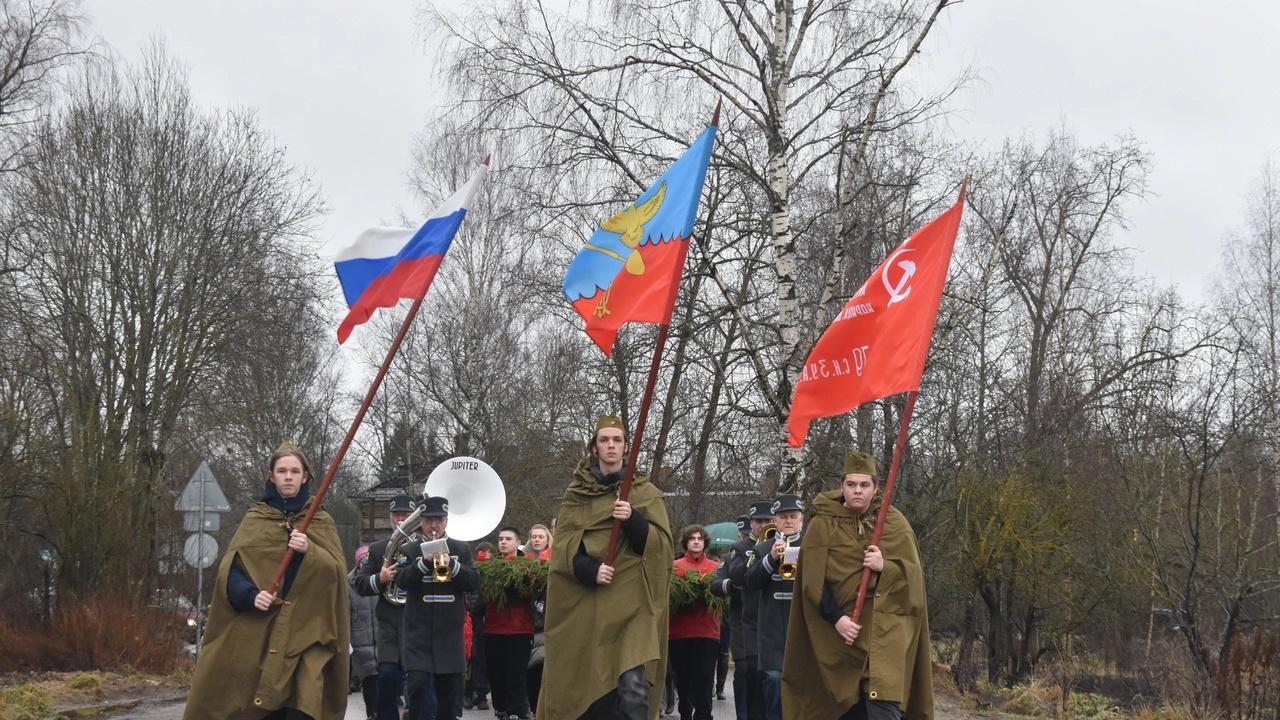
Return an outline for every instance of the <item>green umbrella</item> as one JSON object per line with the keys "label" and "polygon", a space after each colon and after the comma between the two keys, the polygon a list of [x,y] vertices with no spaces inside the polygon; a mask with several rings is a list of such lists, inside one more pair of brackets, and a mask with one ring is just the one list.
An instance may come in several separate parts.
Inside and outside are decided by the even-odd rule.
{"label": "green umbrella", "polygon": [[714,551],[724,549],[733,546],[738,540],[738,530],[735,522],[722,522],[704,526],[709,536],[708,551]]}

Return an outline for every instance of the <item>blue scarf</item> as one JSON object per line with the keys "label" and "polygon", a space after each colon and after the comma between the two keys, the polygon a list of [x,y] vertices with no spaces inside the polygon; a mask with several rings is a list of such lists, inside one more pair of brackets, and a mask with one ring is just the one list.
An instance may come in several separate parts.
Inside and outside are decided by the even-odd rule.
{"label": "blue scarf", "polygon": [[300,487],[298,494],[291,498],[286,498],[280,495],[274,483],[268,480],[265,486],[261,501],[289,516],[295,515],[301,511],[310,497],[311,487],[312,482],[309,480]]}

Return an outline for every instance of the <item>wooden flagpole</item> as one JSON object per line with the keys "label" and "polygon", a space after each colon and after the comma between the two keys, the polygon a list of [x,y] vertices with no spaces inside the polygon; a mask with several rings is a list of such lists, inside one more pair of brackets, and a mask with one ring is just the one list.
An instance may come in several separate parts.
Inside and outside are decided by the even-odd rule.
{"label": "wooden flagpole", "polygon": [[[338,469],[393,361],[434,280],[434,276],[413,303],[405,317],[397,333],[344,438],[332,460],[303,520],[295,529],[299,532],[305,534],[330,487]],[[296,552],[293,548],[287,548],[267,591],[272,595],[276,595],[289,565]],[[488,166],[490,162],[490,155],[486,155],[480,165]]]}
{"label": "wooden flagpole", "polygon": [[[689,246],[693,242],[691,238],[684,242],[679,260],[675,265],[668,301],[666,317],[660,326],[636,426],[636,430],[631,440],[625,476],[619,489],[618,500],[627,501],[632,487],[640,448],[666,342]],[[612,525],[603,564],[613,566],[621,539],[621,521],[615,518]],[[710,125],[718,126],[722,100],[718,100]]]}
{"label": "wooden flagpole", "polygon": [[[888,510],[891,505],[894,489],[906,443],[911,419],[919,390],[908,391],[889,471],[882,494],[881,505],[871,539],[870,544],[879,547],[880,541]],[[871,572],[864,569],[851,618],[855,624],[861,624],[861,616],[869,586]],[[963,204],[967,194],[967,186],[970,178],[967,174],[961,183],[957,204]]]}
{"label": "wooden flagpole", "polygon": [[[870,544],[878,547],[889,508],[891,504],[895,485],[905,447],[914,407],[919,391],[914,390],[907,393],[906,402],[902,415],[900,426],[889,471],[882,494],[881,503]],[[852,615],[853,622],[859,625],[872,571],[864,568],[858,593]]]}

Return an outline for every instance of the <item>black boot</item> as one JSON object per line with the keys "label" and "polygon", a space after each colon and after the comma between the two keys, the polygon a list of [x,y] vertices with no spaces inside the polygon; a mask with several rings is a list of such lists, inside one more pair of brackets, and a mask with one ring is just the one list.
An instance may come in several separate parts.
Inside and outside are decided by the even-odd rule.
{"label": "black boot", "polygon": [[625,672],[619,677],[618,686],[618,704],[621,717],[625,720],[648,720],[648,711],[647,707],[651,685],[644,675],[644,666],[638,666]]}

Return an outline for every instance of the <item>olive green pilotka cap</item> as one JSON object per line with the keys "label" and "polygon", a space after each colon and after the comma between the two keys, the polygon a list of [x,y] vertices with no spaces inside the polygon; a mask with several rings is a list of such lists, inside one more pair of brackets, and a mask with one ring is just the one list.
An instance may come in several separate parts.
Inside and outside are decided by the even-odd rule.
{"label": "olive green pilotka cap", "polygon": [[595,429],[597,431],[607,428],[615,428],[626,432],[625,428],[621,420],[617,416],[611,415],[603,415],[598,417]]}
{"label": "olive green pilotka cap", "polygon": [[870,454],[858,452],[850,452],[846,454],[843,467],[843,475],[855,474],[866,475],[870,476],[874,478],[876,475],[876,465],[875,458]]}

